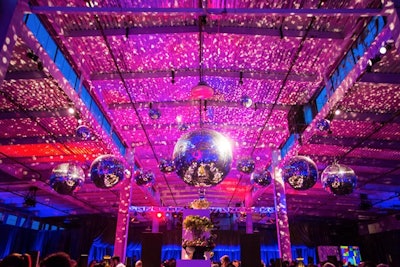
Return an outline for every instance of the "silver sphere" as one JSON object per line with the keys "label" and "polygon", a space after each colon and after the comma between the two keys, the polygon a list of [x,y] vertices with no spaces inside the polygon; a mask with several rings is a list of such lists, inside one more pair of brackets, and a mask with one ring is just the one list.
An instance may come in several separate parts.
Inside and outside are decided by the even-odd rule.
{"label": "silver sphere", "polygon": [[255,168],[255,163],[253,159],[251,158],[246,158],[239,160],[237,165],[237,169],[241,172],[247,174],[249,174],[253,172]]}
{"label": "silver sphere", "polygon": [[121,160],[116,157],[112,155],[104,155],[100,156],[93,161],[90,168],[91,179],[96,186],[100,188],[109,188],[113,187],[123,180],[125,171],[124,165]]}
{"label": "silver sphere", "polygon": [[272,177],[271,173],[267,170],[264,170],[260,172],[254,172],[251,176],[251,183],[260,186],[265,187],[270,185],[272,181]]}
{"label": "silver sphere", "polygon": [[321,175],[321,181],[325,189],[329,192],[335,195],[347,195],[352,193],[356,185],[357,178],[355,172],[348,166],[336,163],[332,163],[334,164],[327,166],[324,170]]}
{"label": "silver sphere", "polygon": [[83,140],[87,140],[91,138],[91,131],[89,127],[85,125],[81,125],[77,127],[76,131],[76,135],[82,139]]}
{"label": "silver sphere", "polygon": [[64,163],[55,167],[52,171],[50,178],[50,185],[54,190],[60,194],[66,195],[71,194],[79,189],[84,182],[85,176],[83,169],[79,166],[75,164],[69,163]]}
{"label": "silver sphere", "polygon": [[155,180],[155,176],[153,172],[149,171],[144,171],[141,169],[139,169],[134,172],[134,177],[135,181],[138,186],[147,186],[149,187],[154,184]]}
{"label": "silver sphere", "polygon": [[184,182],[190,185],[197,186],[207,187],[216,185],[224,179],[231,169],[232,157],[232,151],[229,141],[221,134],[213,130],[207,129],[199,129],[185,134],[180,138],[175,146],[173,154],[173,158],[178,176],[182,178]]}
{"label": "silver sphere", "polygon": [[169,159],[162,159],[161,161],[160,159],[159,167],[160,171],[164,173],[170,173],[176,170],[175,165],[175,164],[173,160]]}
{"label": "silver sphere", "polygon": [[289,162],[283,169],[282,176],[287,183],[294,189],[299,190],[306,190],[312,188],[315,184],[318,178],[318,170],[316,164],[308,157],[300,156],[296,156],[289,160]]}

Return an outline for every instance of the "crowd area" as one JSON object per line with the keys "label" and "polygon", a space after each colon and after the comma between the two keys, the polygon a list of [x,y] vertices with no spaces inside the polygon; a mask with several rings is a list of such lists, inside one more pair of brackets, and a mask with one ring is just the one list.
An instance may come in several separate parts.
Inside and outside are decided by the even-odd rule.
{"label": "crowd area", "polygon": [[[37,262],[33,262],[32,257],[28,254],[23,254],[13,253],[4,258],[0,263],[0,267],[83,267],[88,265],[86,263],[80,266],[77,261],[73,259],[66,253],[62,252],[54,253]],[[296,261],[284,261],[272,260],[267,264],[261,261],[259,266],[250,266],[253,267],[344,267],[339,261],[333,262],[322,262],[316,265],[311,263],[305,265],[302,260]],[[98,261],[94,260],[89,263],[88,267],[142,267],[143,265],[142,261],[135,258],[133,260],[128,266],[121,262],[120,257],[114,256],[115,257],[105,258]],[[241,267],[241,260],[231,260],[226,254],[217,261],[211,261],[211,267]],[[366,261],[359,264],[357,266],[349,264],[347,267],[388,267],[390,266],[382,263],[378,264]],[[161,262],[161,267],[176,267],[176,259],[168,259]]]}

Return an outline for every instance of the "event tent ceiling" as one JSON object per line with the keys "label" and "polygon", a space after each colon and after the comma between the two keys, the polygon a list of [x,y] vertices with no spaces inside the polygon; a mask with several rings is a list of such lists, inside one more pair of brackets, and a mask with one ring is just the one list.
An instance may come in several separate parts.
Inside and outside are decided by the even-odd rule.
{"label": "event tent ceiling", "polygon": [[[52,190],[48,184],[51,171],[58,163],[77,162],[87,173],[91,163],[98,155],[109,154],[123,156],[123,151],[133,148],[137,165],[156,174],[156,182],[151,189],[134,186],[131,205],[142,206],[185,207],[198,196],[198,189],[187,185],[175,174],[163,174],[158,167],[159,160],[171,157],[175,143],[183,133],[201,128],[215,129],[230,139],[233,150],[232,170],[221,184],[206,189],[206,197],[213,207],[242,207],[247,194],[252,188],[249,175],[242,174],[236,169],[237,160],[252,156],[258,170],[271,166],[273,150],[285,148],[291,137],[302,136],[284,155],[283,161],[297,154],[311,157],[321,171],[336,159],[354,169],[358,178],[357,188],[350,196],[335,196],[324,190],[319,180],[311,190],[297,191],[286,186],[289,217],[302,216],[336,218],[371,221],[400,211],[400,53],[393,43],[400,37],[388,28],[395,9],[376,0],[310,1],[295,0],[279,1],[168,1],[97,0],[91,1],[31,0],[22,7],[26,15],[18,29],[11,58],[0,88],[0,191],[1,209],[31,216],[45,217],[100,213],[117,214],[120,188],[98,189],[87,177],[82,189],[70,196],[60,195]],[[293,113],[317,102],[322,90],[336,81],[339,89],[321,106],[297,136],[293,134]],[[253,207],[274,207],[273,186],[252,192]],[[214,95],[208,101],[192,99],[191,90],[202,79],[214,89]],[[357,42],[368,39],[367,33],[383,21],[384,25],[361,55],[352,53]],[[72,83],[52,52],[63,54],[77,77]],[[75,135],[79,117],[92,130],[92,138],[84,140]],[[23,206],[24,198],[31,186],[38,187],[36,208]],[[344,76],[334,77],[337,69],[346,69],[342,61],[351,51],[355,62]],[[331,132],[317,130],[314,123],[323,118],[331,119]],[[150,107],[161,111],[161,117],[155,121],[148,116]],[[243,96],[251,97],[253,104],[249,109],[240,103]],[[379,47],[386,41],[390,45],[386,54],[380,56]],[[35,20],[44,27],[36,32],[29,25]],[[75,107],[78,116],[69,114],[68,107]],[[40,31],[44,31],[51,36],[45,40]],[[95,113],[89,103],[100,107]],[[372,67],[366,63],[368,59],[374,59]],[[48,39],[52,39],[54,46],[51,51]]]}

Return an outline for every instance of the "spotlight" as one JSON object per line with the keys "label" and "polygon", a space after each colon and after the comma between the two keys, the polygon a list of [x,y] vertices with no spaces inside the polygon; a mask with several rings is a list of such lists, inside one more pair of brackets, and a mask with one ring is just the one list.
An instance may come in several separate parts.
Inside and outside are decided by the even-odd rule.
{"label": "spotlight", "polygon": [[385,55],[392,47],[392,43],[394,43],[394,41],[392,40],[390,40],[385,43],[383,43],[379,50],[379,51],[381,55]]}
{"label": "spotlight", "polygon": [[164,216],[163,215],[161,212],[157,212],[156,215],[157,218],[160,219]]}
{"label": "spotlight", "polygon": [[382,54],[383,55],[387,53],[387,49],[386,46],[382,46],[382,48],[381,46],[379,50],[380,54]]}
{"label": "spotlight", "polygon": [[335,115],[340,115],[341,114],[341,110],[340,109],[336,109],[335,111]]}
{"label": "spotlight", "polygon": [[75,109],[73,107],[69,107],[68,109],[68,113],[72,115],[75,114]]}

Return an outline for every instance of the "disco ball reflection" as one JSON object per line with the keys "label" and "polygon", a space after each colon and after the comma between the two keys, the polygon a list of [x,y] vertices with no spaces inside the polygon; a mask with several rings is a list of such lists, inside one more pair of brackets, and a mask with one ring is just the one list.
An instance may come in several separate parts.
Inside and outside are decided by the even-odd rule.
{"label": "disco ball reflection", "polygon": [[84,172],[81,167],[75,164],[69,163],[64,163],[55,167],[52,172],[50,176],[50,185],[54,190],[60,194],[66,195],[71,194],[79,189],[84,182],[85,176]]}
{"label": "disco ball reflection", "polygon": [[137,185],[142,186],[151,186],[155,181],[155,176],[153,172],[149,171],[144,171],[140,169],[139,169],[134,172],[134,178]]}
{"label": "disco ball reflection", "polygon": [[91,135],[91,131],[89,127],[85,125],[81,125],[77,127],[76,131],[76,135],[82,139],[82,140],[86,140],[90,139]]}
{"label": "disco ball reflection", "polygon": [[169,159],[162,159],[161,161],[160,159],[159,167],[160,171],[164,173],[170,173],[176,170],[175,165],[175,164],[173,160]]}
{"label": "disco ball reflection", "polygon": [[264,170],[260,172],[254,172],[251,176],[251,183],[264,187],[265,187],[270,185],[272,181],[272,177],[270,172],[268,170]]}
{"label": "disco ball reflection", "polygon": [[116,157],[112,155],[104,155],[95,159],[92,163],[90,169],[91,179],[96,186],[100,188],[109,188],[113,187],[117,184],[124,179],[124,165],[121,160]]}
{"label": "disco ball reflection", "polygon": [[199,129],[185,134],[180,138],[175,146],[173,154],[173,158],[178,176],[182,178],[185,183],[194,186],[198,186],[207,187],[216,185],[222,181],[230,171],[232,160],[232,151],[229,141],[221,134],[213,130],[207,129]]}
{"label": "disco ball reflection", "polygon": [[255,164],[254,160],[250,158],[245,158],[247,159],[242,159],[238,161],[237,168],[240,172],[247,174],[249,174],[253,172],[255,168]]}
{"label": "disco ball reflection", "polygon": [[352,193],[356,185],[357,178],[355,172],[349,167],[338,163],[334,163],[331,165],[327,166],[324,170],[321,175],[321,181],[325,189],[329,192],[335,195],[347,195]]}
{"label": "disco ball reflection", "polygon": [[296,156],[289,160],[289,162],[283,169],[282,176],[287,183],[294,189],[299,190],[306,190],[312,188],[315,184],[318,178],[318,170],[316,165],[310,158],[302,156]]}
{"label": "disco ball reflection", "polygon": [[330,129],[330,124],[331,122],[329,120],[325,119],[321,119],[317,121],[316,126],[318,130],[323,131],[329,131]]}

